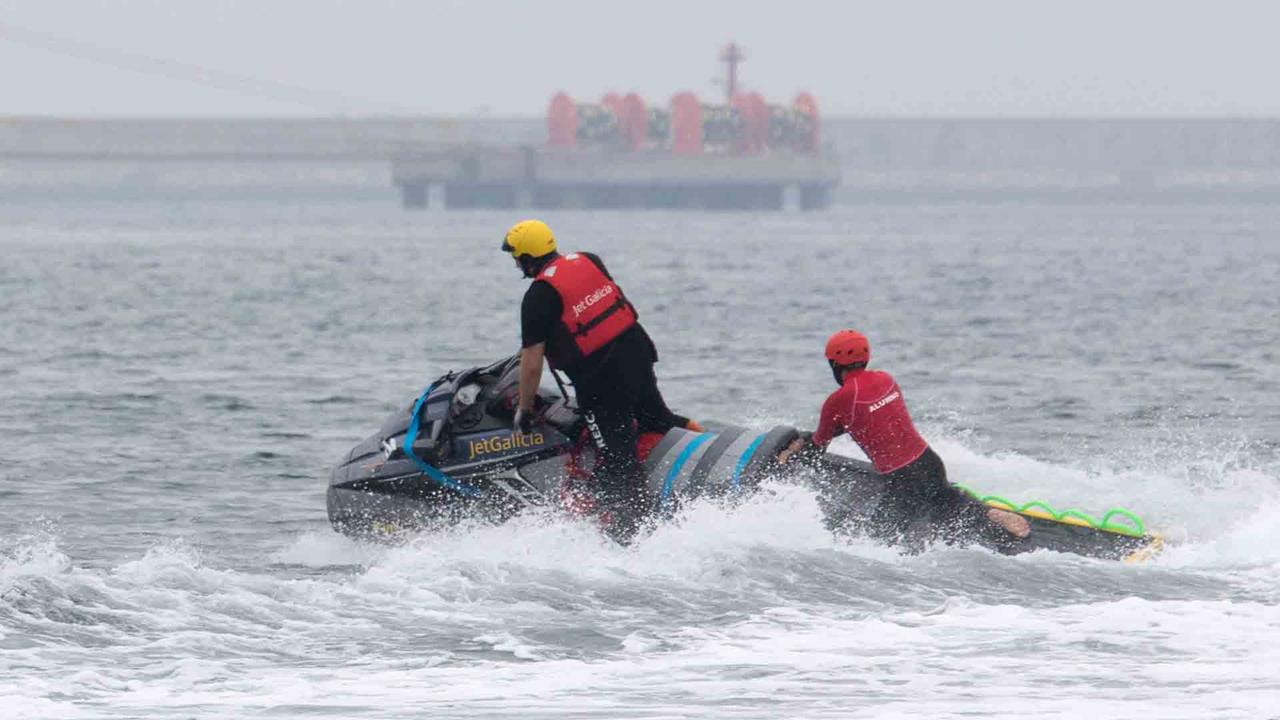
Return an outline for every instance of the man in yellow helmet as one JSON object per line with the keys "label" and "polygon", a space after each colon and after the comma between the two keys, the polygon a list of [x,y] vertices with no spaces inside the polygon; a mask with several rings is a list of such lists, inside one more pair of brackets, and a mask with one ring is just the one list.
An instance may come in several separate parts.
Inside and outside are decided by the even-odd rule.
{"label": "man in yellow helmet", "polygon": [[651,504],[646,496],[642,468],[636,452],[637,432],[665,432],[675,426],[701,430],[697,423],[669,411],[656,384],[653,366],[658,358],[654,344],[639,322],[637,313],[598,256],[588,253],[559,254],[552,229],[539,220],[525,220],[509,228],[501,248],[512,256],[525,277],[533,279],[521,302],[522,345],[516,427],[526,432],[531,425],[545,357],[553,369],[566,373],[573,383],[578,404],[597,449],[596,481],[599,503],[613,516],[611,532],[624,541],[634,534],[637,522]]}

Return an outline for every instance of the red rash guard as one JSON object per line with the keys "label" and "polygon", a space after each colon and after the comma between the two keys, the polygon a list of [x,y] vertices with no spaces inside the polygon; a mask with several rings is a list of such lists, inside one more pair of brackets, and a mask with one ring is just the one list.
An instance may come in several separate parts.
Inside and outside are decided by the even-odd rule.
{"label": "red rash guard", "polygon": [[880,371],[857,370],[846,372],[842,387],[830,395],[823,405],[819,426],[812,436],[813,443],[824,449],[837,434],[848,432],[867,455],[879,473],[886,474],[902,468],[921,456],[928,447],[927,443],[915,430],[898,385],[888,373]]}

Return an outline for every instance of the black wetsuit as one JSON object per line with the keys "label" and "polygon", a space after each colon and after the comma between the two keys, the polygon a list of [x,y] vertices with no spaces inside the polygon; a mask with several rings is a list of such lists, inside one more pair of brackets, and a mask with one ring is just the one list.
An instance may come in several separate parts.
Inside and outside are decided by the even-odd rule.
{"label": "black wetsuit", "polygon": [[948,482],[945,465],[939,456],[929,447],[919,458],[902,468],[882,476],[885,489],[870,518],[870,531],[883,539],[902,541],[908,546],[939,540],[946,542],[962,542],[988,530],[991,523],[986,517],[986,507]]}
{"label": "black wetsuit", "polygon": [[[989,508],[948,482],[944,463],[934,451],[927,449],[922,455],[910,464],[891,473],[853,479],[831,469],[827,463],[814,463],[813,467],[826,475],[818,479],[819,499],[828,528],[838,535],[864,535],[912,552],[920,552],[934,542],[962,545],[976,543],[1004,553],[1026,551],[1025,541],[1016,538],[986,516]],[[801,461],[814,461],[821,450],[807,450]]]}
{"label": "black wetsuit", "polygon": [[[636,453],[637,432],[664,432],[674,427],[687,425],[687,418],[674,414],[667,406],[657,386],[653,366],[658,357],[654,343],[638,322],[610,343],[575,363],[561,368],[573,383],[578,404],[586,420],[599,454],[595,477],[599,501],[617,517],[616,535],[625,539],[634,532],[636,522],[653,503],[647,495],[642,468]],[[527,347],[547,342],[546,356],[552,358],[568,355],[556,344],[566,342],[567,335],[556,330],[563,311],[563,304],[557,291],[546,282],[533,281],[522,300],[522,346]],[[579,253],[585,256],[612,280],[600,259],[591,253]]]}

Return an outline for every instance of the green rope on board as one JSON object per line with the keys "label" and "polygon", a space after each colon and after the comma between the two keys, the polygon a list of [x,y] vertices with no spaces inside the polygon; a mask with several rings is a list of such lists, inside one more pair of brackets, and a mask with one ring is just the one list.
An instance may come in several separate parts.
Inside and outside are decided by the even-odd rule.
{"label": "green rope on board", "polygon": [[[1033,501],[1020,505],[998,495],[980,495],[969,487],[957,484],[956,487],[972,497],[988,505],[999,507],[1020,513],[1038,510],[1058,521],[1075,518],[1095,529],[1135,537],[1142,537],[1146,535],[1145,526],[1141,519],[1131,511],[1120,508],[1112,509],[1105,513],[1100,521],[1081,511],[1069,508],[1059,511],[1041,501]],[[1115,522],[1113,518],[1119,518],[1123,522]]]}

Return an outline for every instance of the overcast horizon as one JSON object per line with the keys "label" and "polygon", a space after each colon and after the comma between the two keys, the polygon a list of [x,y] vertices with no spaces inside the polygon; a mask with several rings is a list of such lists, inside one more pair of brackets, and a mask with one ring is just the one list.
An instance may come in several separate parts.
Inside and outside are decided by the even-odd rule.
{"label": "overcast horizon", "polygon": [[605,91],[637,91],[650,102],[663,103],[676,91],[692,90],[706,100],[719,100],[717,52],[731,38],[746,49],[742,83],[774,102],[788,102],[799,89],[812,91],[827,116],[999,118],[1098,117],[1280,117],[1280,88],[1271,76],[1280,59],[1272,28],[1280,26],[1280,8],[1266,2],[1125,2],[1024,3],[1014,0],[944,1],[754,4],[654,0],[642,6],[560,1],[534,5],[510,0],[426,3],[280,0],[274,3],[47,0],[39,4],[0,0],[0,115],[100,118],[223,117],[446,116],[541,117],[550,96],[561,89],[582,100],[597,100]]}

